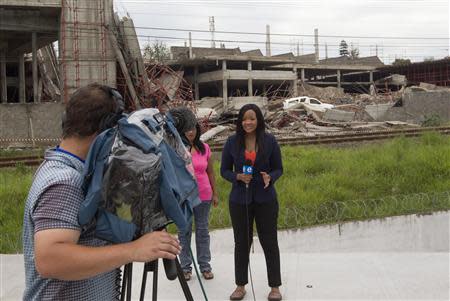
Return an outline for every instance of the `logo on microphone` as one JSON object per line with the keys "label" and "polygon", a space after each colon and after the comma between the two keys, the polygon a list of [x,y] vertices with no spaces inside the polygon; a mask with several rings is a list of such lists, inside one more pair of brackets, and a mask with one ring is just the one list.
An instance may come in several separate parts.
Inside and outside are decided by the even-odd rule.
{"label": "logo on microphone", "polygon": [[244,165],[243,168],[243,173],[247,175],[251,175],[253,172],[253,167],[251,166]]}

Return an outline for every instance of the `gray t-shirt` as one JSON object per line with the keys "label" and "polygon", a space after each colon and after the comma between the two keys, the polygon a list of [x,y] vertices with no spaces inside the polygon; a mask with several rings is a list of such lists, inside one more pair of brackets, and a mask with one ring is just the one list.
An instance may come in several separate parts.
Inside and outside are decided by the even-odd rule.
{"label": "gray t-shirt", "polygon": [[[45,162],[37,171],[25,210],[23,240],[24,238],[24,252],[27,283],[24,295],[24,300],[118,300],[120,296],[120,270],[118,269],[84,280],[74,281],[67,281],[43,278],[36,272],[34,257],[34,234],[40,231],[50,229],[71,229],[81,231],[78,244],[88,246],[102,246],[108,243],[95,237],[93,227],[82,229],[78,223],[78,210],[83,198],[80,182],[69,179],[75,170],[71,169],[68,174],[56,174],[51,178],[51,173],[64,168],[74,168],[79,172],[82,167],[78,162],[73,162],[74,158],[68,157],[64,154],[53,154],[53,156],[65,156],[62,161],[69,164],[66,166],[57,164],[57,170],[54,165],[49,167],[53,163]],[[33,200],[34,194],[37,197]],[[56,178],[57,180],[47,180]]]}

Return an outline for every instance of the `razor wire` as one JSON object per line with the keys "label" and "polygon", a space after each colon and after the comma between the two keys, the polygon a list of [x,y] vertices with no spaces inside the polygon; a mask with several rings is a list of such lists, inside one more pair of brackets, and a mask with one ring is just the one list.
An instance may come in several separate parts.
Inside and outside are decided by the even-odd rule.
{"label": "razor wire", "polygon": [[[394,195],[380,198],[340,201],[327,201],[316,204],[302,203],[301,196],[297,202],[291,203],[280,202],[278,220],[278,225],[279,229],[296,229],[318,225],[340,223],[351,221],[356,221],[388,217],[390,216],[416,214],[426,214],[438,211],[443,211],[450,210],[450,190],[445,192],[427,193],[420,193],[401,195]],[[226,228],[231,226],[228,208],[218,207],[211,210],[210,228]]]}
{"label": "razor wire", "polygon": [[[350,221],[358,221],[388,217],[392,216],[416,214],[429,214],[433,212],[444,211],[450,210],[450,191],[443,192],[406,194],[404,195],[394,195],[380,198],[340,201],[329,201],[313,204],[302,202],[301,197],[295,202],[288,203],[281,200],[279,208],[278,223],[279,229],[297,229],[310,227],[318,225],[342,223]],[[212,209],[210,215],[210,230],[231,227],[231,222],[227,205],[223,205]],[[2,252],[21,252],[22,244],[21,229],[2,233],[2,238],[1,246]]]}

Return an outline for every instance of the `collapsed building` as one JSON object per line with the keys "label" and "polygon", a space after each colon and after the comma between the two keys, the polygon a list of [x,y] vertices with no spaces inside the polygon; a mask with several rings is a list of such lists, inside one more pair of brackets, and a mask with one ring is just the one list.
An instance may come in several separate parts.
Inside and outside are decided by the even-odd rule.
{"label": "collapsed building", "polygon": [[[32,145],[53,143],[61,134],[61,116],[65,103],[77,88],[94,82],[115,87],[124,95],[127,107],[130,111],[143,106],[151,106],[153,100],[167,99],[173,101],[192,100],[190,89],[180,74],[164,66],[151,67],[144,65],[133,22],[129,17],[120,18],[113,11],[113,0],[66,0],[4,0],[0,4],[0,144],[8,146],[13,145],[10,141],[34,140]],[[27,144],[19,141],[18,145]],[[149,78],[150,74],[157,78]]]}
{"label": "collapsed building", "polygon": [[[210,121],[209,127],[232,122],[236,112],[243,104],[253,102],[264,108],[273,131],[287,126],[292,130],[306,128],[305,124],[326,125],[342,123],[392,120],[419,123],[435,112],[444,120],[450,120],[447,91],[433,86],[424,86],[423,82],[440,86],[450,86],[450,59],[432,62],[416,63],[403,67],[385,66],[377,56],[352,59],[345,57],[319,59],[317,43],[315,53],[297,56],[292,53],[265,55],[258,49],[243,52],[238,48],[171,47],[171,60],[164,64],[144,62],[132,19],[128,17],[119,18],[113,11],[113,0],[3,0],[0,5],[0,145],[10,146],[22,139],[31,139],[34,145],[40,140],[45,144],[53,143],[60,135],[60,117],[65,103],[74,90],[89,83],[96,82],[115,87],[123,94],[129,111],[142,107],[183,104],[192,106],[198,116]],[[337,106],[325,112],[318,112],[306,107],[286,111],[281,108],[283,99],[305,95]],[[405,87],[421,83],[421,88],[409,89]],[[419,109],[425,102],[429,103],[426,109]]]}
{"label": "collapsed building", "polygon": [[[373,74],[377,68],[384,65],[377,57],[364,58],[352,60],[339,58],[338,60],[330,59],[317,61],[316,54],[311,54],[296,56],[291,53],[269,56],[264,56],[259,49],[243,52],[238,48],[233,49],[189,47],[171,47],[172,60],[168,63],[172,68],[183,70],[187,81],[192,85],[195,94],[193,99],[198,100],[207,97],[207,105],[217,108],[221,105],[223,111],[231,108],[238,109],[242,104],[250,101],[263,105],[269,100],[276,98],[286,98],[299,95],[299,88],[303,83],[328,86],[334,86],[339,89],[354,84],[343,80],[348,73],[367,73],[368,77],[366,82],[357,84],[369,86],[374,82]],[[336,75],[336,79],[332,81],[322,81],[331,75]],[[211,103],[215,100],[220,105]]]}

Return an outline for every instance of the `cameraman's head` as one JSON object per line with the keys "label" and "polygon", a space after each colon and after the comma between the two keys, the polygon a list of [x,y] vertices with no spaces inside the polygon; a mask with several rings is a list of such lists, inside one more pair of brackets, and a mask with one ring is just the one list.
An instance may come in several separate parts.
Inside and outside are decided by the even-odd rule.
{"label": "cameraman's head", "polygon": [[75,91],[68,101],[63,118],[62,127],[62,133],[63,139],[73,138],[84,139],[82,138],[94,137],[102,131],[115,125],[120,117],[124,107],[122,98],[116,90],[104,85],[96,84],[90,84]]}

